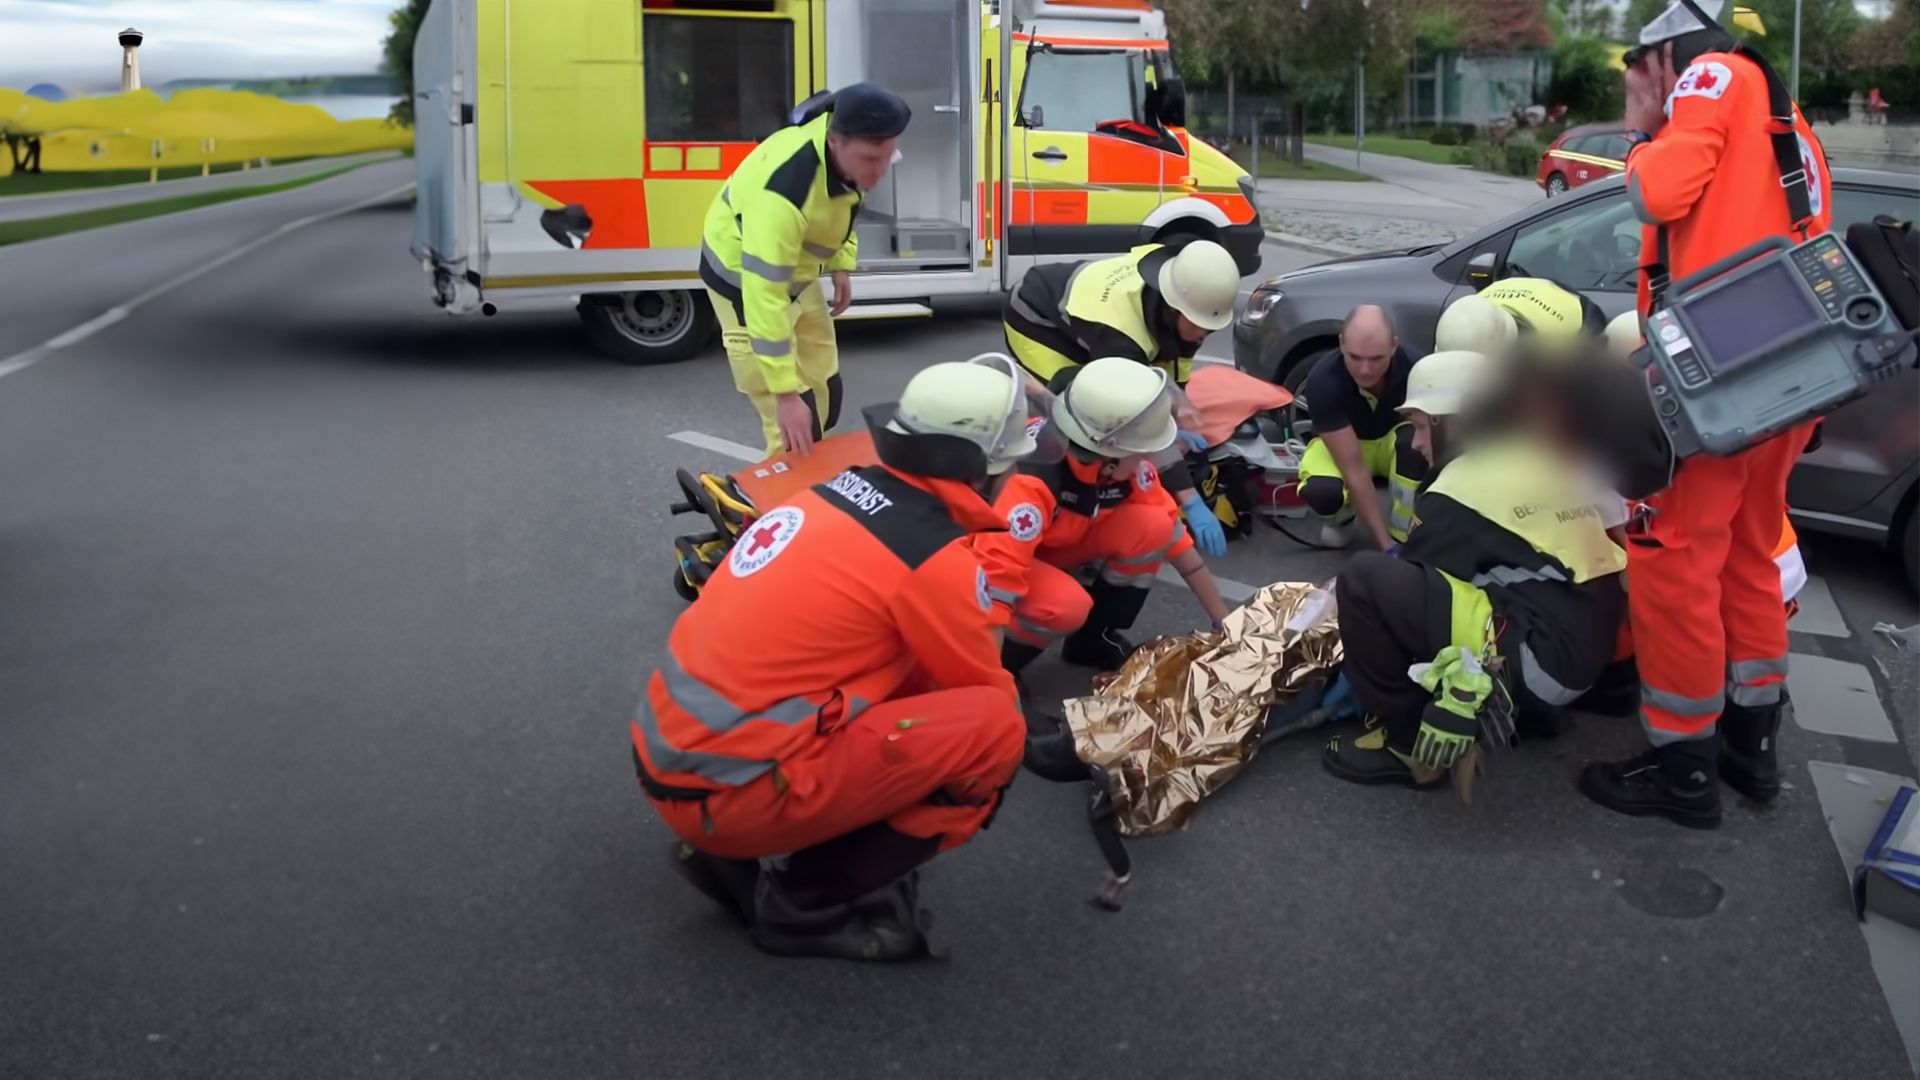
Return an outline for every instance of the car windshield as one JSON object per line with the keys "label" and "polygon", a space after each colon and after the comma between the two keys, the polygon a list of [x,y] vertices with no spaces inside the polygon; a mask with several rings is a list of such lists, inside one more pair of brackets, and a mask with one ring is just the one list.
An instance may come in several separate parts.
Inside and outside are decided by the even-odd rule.
{"label": "car windshield", "polygon": [[1615,197],[1587,201],[1522,226],[1517,230],[1505,261],[1511,275],[1547,277],[1581,289],[1630,289],[1637,271],[1642,229],[1628,198]]}

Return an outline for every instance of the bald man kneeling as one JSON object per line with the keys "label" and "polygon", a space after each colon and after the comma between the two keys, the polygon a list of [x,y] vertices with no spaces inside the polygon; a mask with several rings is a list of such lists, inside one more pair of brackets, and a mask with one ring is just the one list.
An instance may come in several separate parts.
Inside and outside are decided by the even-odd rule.
{"label": "bald man kneeling", "polygon": [[[1400,346],[1389,315],[1378,305],[1355,306],[1343,324],[1338,348],[1308,362],[1316,365],[1301,388],[1315,433],[1301,460],[1298,493],[1310,509],[1324,520],[1321,543],[1331,547],[1346,546],[1345,524],[1357,517],[1378,550],[1391,551],[1404,541],[1411,526],[1413,498],[1429,466],[1412,444],[1412,427],[1399,416],[1413,362]],[[1391,495],[1391,512],[1385,514],[1373,493],[1375,479],[1385,480]]]}

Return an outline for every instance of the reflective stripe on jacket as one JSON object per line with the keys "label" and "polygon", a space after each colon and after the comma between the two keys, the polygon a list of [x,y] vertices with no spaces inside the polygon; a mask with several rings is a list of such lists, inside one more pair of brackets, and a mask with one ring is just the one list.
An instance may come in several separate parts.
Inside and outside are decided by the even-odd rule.
{"label": "reflective stripe on jacket", "polygon": [[700,275],[707,286],[734,303],[773,394],[802,390],[793,360],[788,306],[801,289],[812,286],[824,271],[851,270],[857,261],[857,241],[852,228],[862,200],[859,191],[830,166],[826,132],[832,116],[827,112],[802,125],[781,129],[759,144],[738,167],[710,205],[704,224]]}
{"label": "reflective stripe on jacket", "polygon": [[1088,262],[1044,265],[1029,271],[1007,303],[1008,323],[1025,335],[1084,364],[1095,359],[1118,356],[1163,368],[1178,384],[1186,384],[1199,343],[1184,341],[1177,332],[1175,318],[1157,289],[1160,268],[1184,246],[1185,241],[1137,246],[1127,254]]}

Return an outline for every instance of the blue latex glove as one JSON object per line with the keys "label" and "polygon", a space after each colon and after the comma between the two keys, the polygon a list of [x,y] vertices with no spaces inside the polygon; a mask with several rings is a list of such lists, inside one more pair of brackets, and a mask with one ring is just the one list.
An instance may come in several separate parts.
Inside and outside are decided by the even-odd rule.
{"label": "blue latex glove", "polygon": [[1187,451],[1196,453],[1205,451],[1210,448],[1204,436],[1196,433],[1180,430],[1177,434],[1178,441],[1185,447]]}
{"label": "blue latex glove", "polygon": [[1384,550],[1385,555],[1396,558],[1399,557],[1402,547],[1401,543],[1393,543]]}
{"label": "blue latex glove", "polygon": [[1224,556],[1226,549],[1226,539],[1224,528],[1196,490],[1190,493],[1183,503],[1188,526],[1195,538],[1197,545],[1206,556],[1216,558]]}
{"label": "blue latex glove", "polygon": [[1325,710],[1330,720],[1342,720],[1356,718],[1360,715],[1359,705],[1346,676],[1343,670],[1324,693],[1320,702],[1320,708]]}

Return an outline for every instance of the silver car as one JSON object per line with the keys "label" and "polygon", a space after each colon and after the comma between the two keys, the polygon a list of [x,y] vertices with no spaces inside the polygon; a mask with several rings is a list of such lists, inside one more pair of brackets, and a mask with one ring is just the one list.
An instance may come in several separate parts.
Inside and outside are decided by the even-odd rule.
{"label": "silver car", "polygon": [[[1476,279],[1526,275],[1548,277],[1581,289],[1611,317],[1634,306],[1642,229],[1628,201],[1622,178],[1582,186],[1451,243],[1380,252],[1337,259],[1274,277],[1255,288],[1233,330],[1236,366],[1298,391],[1311,365],[1304,362],[1335,347],[1341,320],[1355,303],[1378,303],[1389,309],[1407,351],[1417,357],[1430,350],[1438,315],[1451,300],[1474,289]],[[1789,499],[1798,527],[1865,538],[1886,544],[1903,560],[1908,578],[1920,589],[1920,528],[1916,528],[1916,502],[1920,497],[1920,373],[1911,373],[1831,415],[1824,427],[1821,448],[1804,456],[1790,480]],[[1891,171],[1834,168],[1834,231],[1882,214],[1911,220],[1920,208],[1920,177]]]}

